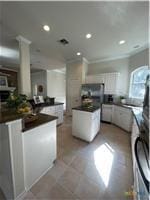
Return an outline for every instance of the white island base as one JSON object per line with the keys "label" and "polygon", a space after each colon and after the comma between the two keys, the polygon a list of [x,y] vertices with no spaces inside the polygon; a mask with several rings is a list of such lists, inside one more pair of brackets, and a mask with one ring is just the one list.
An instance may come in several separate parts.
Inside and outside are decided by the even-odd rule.
{"label": "white island base", "polygon": [[[12,121],[4,123],[0,123],[0,187],[4,194],[6,199],[10,200],[18,200],[22,199],[27,192],[52,166],[56,158],[56,121],[55,117],[42,114],[39,114],[39,121],[40,125],[37,125],[37,123],[32,122],[33,128],[28,128],[24,130],[22,128],[22,119],[19,119]],[[36,126],[33,125],[36,124]]]}
{"label": "white island base", "polygon": [[100,129],[100,108],[95,109],[91,110],[82,109],[82,107],[78,107],[80,108],[74,108],[72,112],[72,135],[83,140],[88,141],[86,142],[91,142],[95,137],[99,131]]}

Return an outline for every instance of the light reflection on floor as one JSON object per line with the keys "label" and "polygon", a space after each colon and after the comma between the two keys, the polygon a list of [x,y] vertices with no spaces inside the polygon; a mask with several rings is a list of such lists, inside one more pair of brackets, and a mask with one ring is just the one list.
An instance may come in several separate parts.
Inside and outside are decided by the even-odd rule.
{"label": "light reflection on floor", "polygon": [[109,182],[110,174],[113,162],[114,156],[114,150],[106,143],[102,145],[94,151],[94,159],[96,168],[105,185],[105,187],[107,187]]}

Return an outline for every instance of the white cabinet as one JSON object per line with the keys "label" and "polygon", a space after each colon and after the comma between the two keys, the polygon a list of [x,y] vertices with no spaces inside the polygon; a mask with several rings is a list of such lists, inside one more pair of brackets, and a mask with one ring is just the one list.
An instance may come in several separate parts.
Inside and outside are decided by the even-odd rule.
{"label": "white cabinet", "polygon": [[72,114],[73,112],[72,119],[72,135],[82,139],[86,141],[91,142],[99,131],[100,127],[100,109],[99,109],[94,112],[89,112],[78,110],[73,109]]}
{"label": "white cabinet", "polygon": [[112,111],[113,105],[111,105],[103,104],[102,107],[102,120],[106,122],[112,122]]}
{"label": "white cabinet", "polygon": [[115,106],[114,104],[113,111],[113,115],[112,122],[123,129],[129,132],[131,131],[132,123],[132,113],[131,109],[126,108],[119,106]]}
{"label": "white cabinet", "polygon": [[41,111],[41,113],[49,115],[52,115],[58,117],[57,121],[57,125],[64,123],[63,122],[63,105],[53,105],[55,106],[50,106],[44,107]]}
{"label": "white cabinet", "polygon": [[105,81],[105,79],[104,74],[101,74],[97,75],[90,75],[86,76],[86,83],[104,83]]}
{"label": "white cabinet", "polygon": [[105,87],[104,88],[104,93],[107,94],[117,94],[118,92],[118,85],[119,73],[117,72],[113,73],[107,73],[96,75],[88,75],[86,78],[86,83],[104,83]]}
{"label": "white cabinet", "polygon": [[102,107],[102,120],[107,122],[111,122],[116,125],[120,127],[128,132],[131,132],[132,126],[132,117],[133,119],[132,111],[131,109],[123,107],[124,106],[113,105],[103,104]]}
{"label": "white cabinet", "polygon": [[118,83],[119,73],[106,73],[108,74],[104,74],[105,78],[104,85],[105,83],[105,87],[104,92],[106,94],[117,94],[118,90]]}
{"label": "white cabinet", "polygon": [[48,169],[52,167],[53,163],[56,158],[56,148],[57,150],[56,143],[56,120],[49,122],[38,127],[25,132],[22,136],[23,138],[23,151],[24,165],[25,183],[26,189],[29,190],[34,183],[42,176],[46,173]]}

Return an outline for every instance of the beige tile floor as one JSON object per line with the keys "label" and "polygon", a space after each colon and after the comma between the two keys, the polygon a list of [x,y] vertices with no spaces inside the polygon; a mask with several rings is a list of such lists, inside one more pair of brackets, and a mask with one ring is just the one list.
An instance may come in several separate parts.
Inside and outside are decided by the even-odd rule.
{"label": "beige tile floor", "polygon": [[44,200],[48,199],[53,200],[59,200],[64,199],[69,200],[73,199],[90,200],[118,200],[131,199],[133,198],[125,196],[125,192],[130,191],[133,184],[132,163],[131,157],[130,134],[113,125],[107,124],[102,123],[100,133],[96,137],[92,143],[87,143],[79,139],[72,137],[71,132],[71,117],[65,118],[65,119],[63,124],[57,128],[57,148],[58,156],[56,161],[54,165],[45,176],[41,178],[37,184],[33,186],[24,199],[40,199]]}

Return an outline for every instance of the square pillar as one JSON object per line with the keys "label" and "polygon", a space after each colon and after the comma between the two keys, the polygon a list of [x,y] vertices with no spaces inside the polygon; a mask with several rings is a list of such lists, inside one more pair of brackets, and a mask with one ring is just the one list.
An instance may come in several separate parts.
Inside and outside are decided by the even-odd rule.
{"label": "square pillar", "polygon": [[23,94],[27,95],[30,99],[31,95],[31,80],[30,63],[30,50],[29,46],[31,43],[31,41],[30,41],[25,38],[21,36],[17,36],[16,39],[19,43],[19,50],[20,66],[20,84],[19,89],[20,87],[20,93]]}

